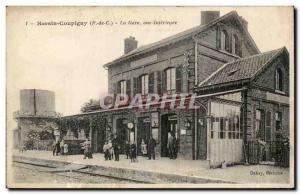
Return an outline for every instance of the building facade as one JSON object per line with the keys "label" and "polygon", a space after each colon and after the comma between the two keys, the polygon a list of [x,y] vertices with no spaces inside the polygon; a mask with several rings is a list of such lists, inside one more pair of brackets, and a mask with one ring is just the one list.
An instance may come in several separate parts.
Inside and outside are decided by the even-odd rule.
{"label": "building facade", "polygon": [[[219,12],[211,11],[201,12],[202,23],[196,27],[148,45],[137,47],[138,42],[133,36],[124,40],[124,55],[103,66],[108,72],[108,92],[114,96],[121,94],[129,96],[128,102],[133,99],[139,93],[144,103],[151,94],[168,97],[161,99],[160,104],[164,101],[171,103],[170,96],[183,94],[194,94],[195,104],[199,108],[185,109],[178,109],[162,108],[153,105],[141,110],[126,105],[113,109],[102,109],[96,104],[87,109],[81,114],[64,117],[65,120],[77,122],[76,126],[78,130],[85,128],[87,137],[91,138],[94,152],[101,152],[104,141],[110,138],[113,134],[117,134],[122,148],[127,141],[136,143],[140,154],[140,145],[143,140],[147,142],[151,135],[156,139],[157,144],[156,148],[157,156],[165,158],[169,155],[167,145],[169,132],[173,133],[178,141],[178,158],[209,160],[213,166],[223,163],[235,163],[256,161],[273,161],[278,150],[272,142],[281,141],[289,138],[289,68],[288,51],[284,48],[264,53],[260,52],[247,29],[248,23],[234,11],[220,17]],[[258,145],[259,153],[254,158],[250,148],[252,144]],[[78,120],[87,121],[82,126]]]}

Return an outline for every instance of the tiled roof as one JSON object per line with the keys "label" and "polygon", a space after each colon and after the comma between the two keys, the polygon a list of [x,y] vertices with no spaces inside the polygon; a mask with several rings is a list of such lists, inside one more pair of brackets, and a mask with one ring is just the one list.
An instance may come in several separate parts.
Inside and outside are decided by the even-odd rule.
{"label": "tiled roof", "polygon": [[[153,43],[141,46],[131,51],[108,63],[103,66],[106,67],[112,64],[119,62],[128,57],[135,56],[133,55],[139,54],[145,51],[147,52],[161,47],[166,45],[171,44],[183,39],[190,37],[195,34],[205,30],[206,29],[227,18],[231,16],[238,16],[237,12],[235,11],[231,11],[223,16],[216,19],[204,25],[200,25],[184,31],[161,40]],[[259,50],[256,45],[249,33],[250,42],[251,41],[253,45],[257,50],[259,53]]]}
{"label": "tiled roof", "polygon": [[228,63],[225,64],[212,74],[209,77],[199,84],[199,87],[202,87],[214,85],[237,81],[251,78],[255,76],[262,68],[268,64],[268,62],[275,58],[280,53],[286,48],[284,47],[282,48],[262,53],[248,57],[240,59],[236,61]]}

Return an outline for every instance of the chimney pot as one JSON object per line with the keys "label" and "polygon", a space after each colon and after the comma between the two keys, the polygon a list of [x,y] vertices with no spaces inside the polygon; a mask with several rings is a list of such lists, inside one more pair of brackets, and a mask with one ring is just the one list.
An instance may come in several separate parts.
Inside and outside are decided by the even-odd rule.
{"label": "chimney pot", "polygon": [[243,25],[247,28],[245,29],[248,29],[248,22],[241,16],[239,16],[241,21],[242,21]]}
{"label": "chimney pot", "polygon": [[212,21],[220,17],[220,11],[201,11],[201,25],[203,25],[207,24]]}
{"label": "chimney pot", "polygon": [[137,48],[138,43],[139,42],[134,39],[136,38],[132,36],[128,36],[130,37],[124,39],[124,54],[126,54],[133,50]]}

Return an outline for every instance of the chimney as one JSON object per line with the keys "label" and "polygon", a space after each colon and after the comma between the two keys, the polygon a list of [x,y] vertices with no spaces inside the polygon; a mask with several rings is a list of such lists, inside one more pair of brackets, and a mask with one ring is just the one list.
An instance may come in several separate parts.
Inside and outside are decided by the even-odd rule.
{"label": "chimney", "polygon": [[243,25],[247,28],[245,29],[248,29],[248,22],[241,16],[239,16],[241,21],[242,21]]}
{"label": "chimney", "polygon": [[136,38],[131,36],[128,38],[124,39],[124,54],[128,53],[133,50],[137,48],[138,43],[139,42],[134,39]]}
{"label": "chimney", "polygon": [[214,20],[220,17],[220,11],[201,11],[201,25],[203,25],[207,24],[213,20]]}

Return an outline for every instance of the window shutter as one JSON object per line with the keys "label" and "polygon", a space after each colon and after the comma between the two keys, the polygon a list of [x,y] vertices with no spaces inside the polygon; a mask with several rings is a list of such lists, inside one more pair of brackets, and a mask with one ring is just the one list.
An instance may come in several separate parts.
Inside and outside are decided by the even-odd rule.
{"label": "window shutter", "polygon": [[242,46],[242,42],[240,38],[237,38],[236,45],[236,54],[241,57],[242,57],[242,52],[241,48]]}
{"label": "window shutter", "polygon": [[261,111],[261,128],[260,135],[260,139],[265,141],[265,112],[263,111]]}
{"label": "window shutter", "polygon": [[158,71],[156,72],[157,74],[157,94],[161,95],[162,93],[162,72]]}
{"label": "window shutter", "polygon": [[216,31],[216,45],[217,49],[220,49],[221,47],[221,33],[220,28],[221,27],[217,26]]}
{"label": "window shutter", "polygon": [[131,95],[131,80],[130,79],[126,81],[126,93],[128,96],[129,98]]}
{"label": "window shutter", "polygon": [[149,93],[152,94],[154,93],[154,73],[150,73],[149,76]]}
{"label": "window shutter", "polygon": [[228,33],[226,31],[225,38],[225,50],[228,52],[230,52],[230,37]]}
{"label": "window shutter", "polygon": [[182,69],[183,71],[182,66],[180,66],[176,68],[176,92],[180,92],[178,93],[182,92]]}
{"label": "window shutter", "polygon": [[115,93],[120,94],[121,92],[121,82],[116,83],[117,87],[115,88],[117,88],[117,92]]}
{"label": "window shutter", "polygon": [[113,83],[112,88],[113,86],[112,90],[113,94],[117,94],[118,92],[118,88],[117,90],[118,83]]}
{"label": "window shutter", "polygon": [[167,76],[166,71],[162,71],[162,81],[163,79],[162,84],[162,94],[165,93],[166,93],[167,89]]}
{"label": "window shutter", "polygon": [[134,77],[133,80],[133,95],[137,94],[138,91],[137,90],[138,85],[137,87],[138,78]]}
{"label": "window shutter", "polygon": [[233,35],[229,34],[228,35],[228,52],[232,53],[232,47]]}
{"label": "window shutter", "polygon": [[141,77],[138,77],[137,80],[137,93],[141,94],[142,92],[141,93],[142,90]]}

